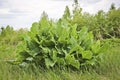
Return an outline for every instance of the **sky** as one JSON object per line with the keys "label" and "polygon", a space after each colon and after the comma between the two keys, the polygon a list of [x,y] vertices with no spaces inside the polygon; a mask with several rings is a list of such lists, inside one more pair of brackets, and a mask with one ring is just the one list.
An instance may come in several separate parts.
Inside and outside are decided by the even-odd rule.
{"label": "sky", "polygon": [[[72,9],[73,0],[0,0],[0,28],[1,26],[5,26],[9,25],[13,27],[14,29],[27,28],[29,29],[31,26],[33,22],[35,22],[39,21],[42,13],[44,11],[48,14],[49,18],[56,19],[60,18],[62,16],[65,9],[65,6],[69,6],[69,7],[72,11],[73,7]],[[83,12],[88,12],[92,14],[96,13],[98,10],[102,10],[107,11],[109,9],[111,4],[114,3],[116,7],[120,7],[120,0],[79,0],[80,7],[84,8],[83,9]]]}

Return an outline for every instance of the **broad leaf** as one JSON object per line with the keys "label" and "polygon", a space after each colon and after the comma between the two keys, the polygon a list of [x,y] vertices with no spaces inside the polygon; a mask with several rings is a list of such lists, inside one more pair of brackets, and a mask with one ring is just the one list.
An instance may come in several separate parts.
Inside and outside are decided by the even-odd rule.
{"label": "broad leaf", "polygon": [[49,69],[49,68],[54,66],[55,62],[54,62],[50,59],[49,58],[45,58],[45,64],[48,69]]}
{"label": "broad leaf", "polygon": [[72,55],[68,54],[66,54],[65,59],[67,64],[70,65],[74,66],[75,68],[79,69],[80,65],[79,61],[75,59],[76,58]]}
{"label": "broad leaf", "polygon": [[97,54],[100,49],[100,41],[98,40],[97,42],[92,45],[92,47],[91,47],[94,54]]}
{"label": "broad leaf", "polygon": [[85,59],[91,59],[93,54],[92,53],[91,51],[84,51],[82,54],[82,58]]}

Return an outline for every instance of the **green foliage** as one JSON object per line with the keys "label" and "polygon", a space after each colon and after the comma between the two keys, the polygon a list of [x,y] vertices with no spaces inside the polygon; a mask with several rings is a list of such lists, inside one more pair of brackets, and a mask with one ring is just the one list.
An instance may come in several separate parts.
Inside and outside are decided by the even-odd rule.
{"label": "green foliage", "polygon": [[6,27],[1,27],[0,40],[0,45],[8,44],[9,45],[17,45],[21,40],[22,42],[23,35],[27,33],[27,30],[23,29],[17,30],[16,31],[11,27],[9,25]]}
{"label": "green foliage", "polygon": [[64,19],[69,19],[71,16],[70,11],[68,6],[66,6],[63,16]]}
{"label": "green foliage", "polygon": [[[80,30],[83,26],[87,26],[89,31],[92,31],[96,39],[100,39],[100,40],[102,39],[115,37],[120,38],[120,17],[119,19],[120,15],[120,8],[116,8],[114,4],[111,4],[111,6],[108,12],[104,12],[103,10],[99,10],[95,15],[92,15],[88,13],[84,12],[83,14],[82,9],[79,5],[78,2],[78,0],[74,0],[74,4],[75,2],[73,10],[72,15],[68,15],[71,16],[68,21],[73,24],[77,24],[77,30]],[[66,14],[66,10],[65,9],[64,15]],[[68,20],[65,18],[64,18],[64,19]]]}
{"label": "green foliage", "polygon": [[2,27],[1,28],[0,36],[4,36],[4,37],[8,35],[13,33],[14,32],[13,28],[8,25],[6,28]]}
{"label": "green foliage", "polygon": [[103,46],[101,46],[100,41],[95,42],[92,32],[88,32],[88,28],[84,27],[79,31],[77,31],[77,24],[73,25],[68,22],[64,19],[62,19],[57,22],[49,21],[49,19],[47,17],[43,16],[39,22],[37,22],[33,23],[31,28],[28,34],[24,36],[24,40],[22,44],[20,46],[19,44],[18,51],[19,55],[17,59],[18,62],[20,62],[20,65],[34,64],[48,68],[51,68],[56,66],[63,67],[67,66],[69,67],[71,66],[78,69],[80,68],[80,66],[88,65],[93,65],[97,62],[93,61],[96,60],[100,53],[103,53],[99,51]]}
{"label": "green foliage", "polygon": [[[62,67],[68,67],[72,68],[73,67],[78,69],[82,67],[83,66],[92,65],[96,65],[94,64],[99,63],[99,58],[101,58],[101,54],[106,52],[108,45],[104,43],[102,44],[101,45],[101,39],[105,38],[108,38],[113,36],[115,37],[119,37],[119,13],[119,9],[110,9],[110,11],[106,13],[101,10],[97,14],[93,15],[91,15],[88,13],[82,13],[82,8],[78,5],[78,1],[76,0],[75,1],[73,12],[73,15],[71,15],[68,5],[66,8],[64,14],[62,18],[55,22],[51,20],[49,20],[48,15],[44,12],[43,12],[41,20],[38,22],[33,23],[31,28],[29,32],[28,33],[24,35],[24,39],[22,43],[19,43],[17,49],[17,53],[19,53],[17,59],[15,63],[13,61],[13,64],[17,64],[18,63],[23,66],[34,64],[38,66],[42,66],[48,68],[52,68],[57,66]],[[13,29],[8,26],[6,29],[2,28],[1,36],[6,36],[9,34],[16,33],[16,32],[11,30]],[[9,36],[9,37],[11,41],[10,34]],[[5,39],[0,38],[3,40]],[[99,39],[100,39],[100,40],[96,40]]]}

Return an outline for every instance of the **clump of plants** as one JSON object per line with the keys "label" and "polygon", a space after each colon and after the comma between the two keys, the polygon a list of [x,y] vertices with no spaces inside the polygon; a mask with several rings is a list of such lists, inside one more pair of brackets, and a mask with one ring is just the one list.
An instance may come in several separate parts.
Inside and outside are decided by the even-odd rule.
{"label": "clump of plants", "polygon": [[66,21],[67,20],[62,19],[57,22],[51,21],[45,16],[43,16],[39,22],[37,22],[33,23],[31,28],[27,35],[24,36],[24,40],[18,47],[18,54],[19,52],[17,59],[14,63],[17,64],[24,66],[31,64],[34,64],[38,66],[49,68],[54,68],[55,66],[60,67],[72,67],[78,69],[82,66],[90,65],[94,65],[99,62],[100,55],[105,52],[105,46],[103,45],[101,45],[100,40],[95,40],[93,35],[92,32],[88,32],[88,30],[86,27],[82,27],[82,29],[81,30],[77,30],[77,24],[75,24],[73,25]]}

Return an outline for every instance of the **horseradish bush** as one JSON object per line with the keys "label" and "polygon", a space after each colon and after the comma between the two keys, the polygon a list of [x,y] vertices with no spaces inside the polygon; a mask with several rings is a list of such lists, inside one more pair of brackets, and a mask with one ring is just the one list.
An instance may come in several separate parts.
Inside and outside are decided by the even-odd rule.
{"label": "horseradish bush", "polygon": [[35,65],[44,67],[48,68],[52,68],[56,66],[59,67],[72,67],[78,69],[80,69],[81,66],[90,65],[94,65],[99,62],[99,60],[101,53],[104,53],[105,49],[105,45],[101,45],[100,41],[98,40],[94,40],[94,36],[93,36],[92,32],[88,32],[88,30],[86,27],[82,27],[81,30],[77,31],[77,24],[73,25],[63,19],[61,19],[57,22],[50,21],[47,17],[43,16],[39,22],[37,22],[33,23],[31,28],[27,35],[24,36],[24,40],[18,47],[18,52],[19,54],[16,61],[14,63],[16,64],[17,61],[17,64],[24,66],[31,64],[35,64]]}

